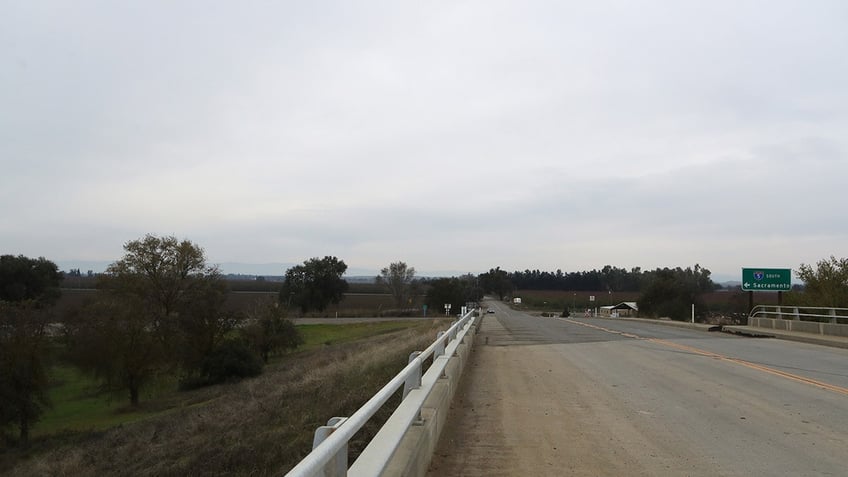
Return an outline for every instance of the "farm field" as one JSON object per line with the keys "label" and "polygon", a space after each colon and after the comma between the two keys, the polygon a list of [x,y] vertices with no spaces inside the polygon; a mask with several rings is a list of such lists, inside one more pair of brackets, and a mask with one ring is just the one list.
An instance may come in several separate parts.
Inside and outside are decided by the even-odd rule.
{"label": "farm field", "polygon": [[[409,310],[405,310],[401,316],[395,309],[395,302],[390,294],[375,292],[375,286],[366,284],[354,284],[339,305],[330,305],[322,312],[311,312],[302,316],[310,317],[335,317],[402,316],[423,316],[422,304],[425,296],[419,295]],[[227,311],[236,312],[242,312],[249,311],[259,303],[278,301],[278,291],[243,290],[237,281],[235,285],[231,283],[231,290],[228,295],[225,307]],[[93,300],[100,291],[93,288],[62,288],[62,293],[54,309],[57,318],[61,318],[67,312],[83,305],[88,301]],[[299,311],[293,306],[290,315],[292,317],[300,316]],[[263,282],[246,282],[250,284]]]}

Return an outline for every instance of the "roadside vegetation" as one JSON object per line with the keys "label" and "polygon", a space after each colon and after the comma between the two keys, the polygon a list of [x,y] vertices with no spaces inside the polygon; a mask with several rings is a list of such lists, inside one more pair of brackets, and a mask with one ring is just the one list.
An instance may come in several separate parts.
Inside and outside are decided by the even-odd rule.
{"label": "roadside vegetation", "polygon": [[[61,274],[50,260],[3,255],[0,265],[0,471],[3,475],[280,475],[311,451],[312,432],[334,415],[350,415],[406,365],[409,352],[425,348],[447,324],[443,320],[370,322],[345,325],[308,324],[296,325],[287,317],[290,306],[304,313],[320,311],[343,300],[346,283],[340,278],[347,265],[334,257],[309,260],[294,268],[288,284],[283,284],[274,301],[262,296],[237,312],[225,307],[228,286],[216,267],[207,265],[202,248],[189,241],[149,235],[125,244],[125,255],[96,278],[97,292],[56,314],[55,304],[60,295]],[[390,402],[350,444],[354,458],[393,409]]]}
{"label": "roadside vegetation", "polygon": [[[221,385],[179,392],[166,385],[149,390],[141,406],[134,408],[95,391],[91,380],[67,366],[58,366],[51,371],[54,386],[50,392],[55,406],[43,419],[28,447],[7,448],[0,453],[0,474],[16,475],[281,475],[310,451],[313,431],[331,417],[350,415],[405,366],[410,352],[427,346],[447,324],[439,320],[367,323],[348,325],[299,325],[305,340],[301,350],[272,357],[261,376]],[[399,401],[397,395],[351,444],[351,460],[357,455]]]}
{"label": "roadside vegetation", "polygon": [[841,307],[848,308],[848,258],[837,258],[831,255],[829,258],[818,261],[815,265],[801,264],[798,271],[798,276],[806,284],[802,293],[793,292],[788,294],[786,303],[807,306]]}

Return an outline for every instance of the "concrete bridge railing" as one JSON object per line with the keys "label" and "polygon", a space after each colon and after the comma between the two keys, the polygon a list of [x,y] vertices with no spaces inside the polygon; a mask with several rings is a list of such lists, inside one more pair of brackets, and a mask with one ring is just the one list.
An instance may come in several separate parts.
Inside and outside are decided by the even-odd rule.
{"label": "concrete bridge railing", "polygon": [[[445,422],[450,404],[458,385],[460,376],[468,359],[478,323],[475,317],[479,316],[478,310],[471,310],[461,317],[445,332],[441,332],[435,341],[424,351],[411,353],[408,365],[357,411],[349,417],[333,417],[326,426],[316,429],[312,452],[293,468],[285,477],[340,476],[373,476],[390,475],[423,476],[426,472]],[[353,464],[348,468],[347,446],[350,439],[388,400],[403,385],[403,398],[400,404]],[[423,372],[424,362],[431,357],[433,363]]]}
{"label": "concrete bridge railing", "polygon": [[794,331],[834,336],[848,336],[848,308],[758,305],[753,308],[748,318],[748,325],[754,327],[790,331]]}

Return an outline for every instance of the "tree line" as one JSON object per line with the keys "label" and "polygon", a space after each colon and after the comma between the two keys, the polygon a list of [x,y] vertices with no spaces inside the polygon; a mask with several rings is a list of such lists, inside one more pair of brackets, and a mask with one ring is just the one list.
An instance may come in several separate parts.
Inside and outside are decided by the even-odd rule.
{"label": "tree line", "polygon": [[[714,290],[716,286],[710,278],[710,271],[697,264],[693,267],[659,268],[652,271],[644,271],[637,267],[629,270],[608,265],[599,270],[565,273],[560,270],[553,272],[534,270],[507,272],[498,268],[491,269],[479,277],[486,293],[492,293],[503,299],[515,290],[550,290],[628,292],[641,292],[639,303],[640,313],[650,316],[682,316],[694,303],[698,309],[702,311],[700,296],[704,293]],[[564,314],[570,312],[564,309]]]}
{"label": "tree line", "polygon": [[[651,271],[643,271],[640,266],[629,269],[608,265],[599,270],[564,272],[559,269],[553,272],[549,271],[529,270],[508,272],[502,271],[499,267],[481,275],[487,284],[491,283],[494,290],[497,286],[498,281],[506,280],[513,289],[534,290],[602,291],[621,292],[637,292],[642,290],[647,282],[653,279],[654,275],[668,269],[658,269]],[[705,270],[696,265],[701,273]]]}

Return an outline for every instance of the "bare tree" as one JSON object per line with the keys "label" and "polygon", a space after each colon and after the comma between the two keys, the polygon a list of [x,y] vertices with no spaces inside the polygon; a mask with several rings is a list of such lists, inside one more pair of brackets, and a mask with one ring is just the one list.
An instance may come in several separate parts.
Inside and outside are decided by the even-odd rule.
{"label": "bare tree", "polygon": [[377,283],[382,284],[393,297],[398,308],[408,308],[412,304],[415,286],[415,271],[414,267],[408,267],[405,262],[400,261],[391,263],[388,267],[383,268],[380,275],[376,277]]}

